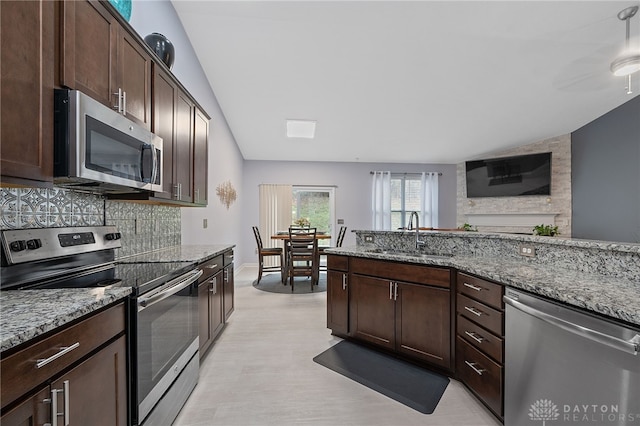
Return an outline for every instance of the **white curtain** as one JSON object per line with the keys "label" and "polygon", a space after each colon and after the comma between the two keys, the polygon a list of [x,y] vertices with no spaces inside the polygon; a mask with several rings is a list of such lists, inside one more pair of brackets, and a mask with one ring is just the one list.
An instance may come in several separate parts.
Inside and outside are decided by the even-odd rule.
{"label": "white curtain", "polygon": [[[259,229],[264,247],[283,247],[283,242],[280,240],[272,240],[270,236],[275,234],[279,231],[287,231],[292,222],[292,185],[270,184],[259,184]],[[273,266],[279,264],[274,256],[267,256],[264,260],[265,266]]]}
{"label": "white curtain", "polygon": [[421,186],[422,190],[421,205],[421,212],[420,225],[426,227],[438,228],[438,189],[439,173],[428,173],[423,172],[421,175]]}
{"label": "white curtain", "polygon": [[391,230],[391,172],[386,171],[377,171],[373,172],[372,185],[372,224],[373,230]]}

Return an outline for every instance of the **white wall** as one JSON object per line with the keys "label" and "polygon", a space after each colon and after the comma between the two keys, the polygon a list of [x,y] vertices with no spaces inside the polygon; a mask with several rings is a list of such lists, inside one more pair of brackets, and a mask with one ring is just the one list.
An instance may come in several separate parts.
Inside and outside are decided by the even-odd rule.
{"label": "white wall", "polygon": [[[209,134],[208,177],[208,206],[204,208],[182,208],[182,244],[237,244],[240,250],[238,238],[242,228],[241,214],[243,202],[242,179],[243,159],[212,89],[172,4],[167,0],[156,0],[152,1],[134,1],[130,23],[142,37],[155,31],[166,36],[173,44],[176,52],[172,72],[211,117]],[[227,209],[219,200],[214,191],[218,185],[228,179],[238,192],[238,200]],[[203,221],[208,218],[208,227],[203,230]]]}
{"label": "white wall", "polygon": [[[242,232],[238,240],[242,246],[242,251],[237,253],[242,262],[257,263],[257,257],[255,253],[255,241],[250,227],[259,223],[259,195],[258,184],[281,184],[337,186],[335,193],[336,200],[336,219],[344,219],[344,225],[348,228],[344,242],[344,246],[355,245],[355,237],[350,231],[356,229],[371,229],[371,176],[369,172],[375,170],[383,170],[395,172],[421,172],[425,171],[442,172],[440,179],[439,215],[440,227],[447,228],[456,227],[456,165],[406,164],[302,162],[254,161],[245,161],[242,192],[245,198]],[[267,246],[268,236],[263,236],[263,241]]]}

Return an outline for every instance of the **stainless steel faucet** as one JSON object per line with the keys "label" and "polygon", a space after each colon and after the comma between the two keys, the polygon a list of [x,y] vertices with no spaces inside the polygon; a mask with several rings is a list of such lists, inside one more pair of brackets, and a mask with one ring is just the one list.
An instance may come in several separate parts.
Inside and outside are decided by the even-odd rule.
{"label": "stainless steel faucet", "polygon": [[409,229],[412,229],[414,215],[415,217],[415,234],[416,250],[419,250],[419,247],[426,244],[426,242],[419,239],[419,228],[420,230],[419,221],[419,216],[417,212],[413,211],[410,216],[409,227]]}

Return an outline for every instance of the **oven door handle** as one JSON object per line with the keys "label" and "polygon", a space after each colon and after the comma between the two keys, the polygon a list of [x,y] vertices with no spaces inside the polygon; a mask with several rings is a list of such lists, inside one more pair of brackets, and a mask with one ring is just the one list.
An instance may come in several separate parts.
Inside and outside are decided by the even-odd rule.
{"label": "oven door handle", "polygon": [[138,312],[139,312],[177,293],[195,282],[203,274],[203,270],[193,270],[171,281],[165,285],[163,290],[148,297],[143,297],[138,300]]}

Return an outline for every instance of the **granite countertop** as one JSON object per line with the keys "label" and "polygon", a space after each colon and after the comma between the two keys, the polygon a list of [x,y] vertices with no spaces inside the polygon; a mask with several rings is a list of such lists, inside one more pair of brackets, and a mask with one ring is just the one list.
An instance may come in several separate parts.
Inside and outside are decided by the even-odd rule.
{"label": "granite countertop", "polygon": [[616,319],[640,326],[640,283],[636,281],[551,267],[547,265],[537,265],[518,260],[478,256],[431,256],[423,257],[406,254],[380,253],[358,247],[329,248],[325,252],[330,253],[387,260],[401,261],[436,266],[450,267],[495,281],[516,288],[522,289],[539,295]]}
{"label": "granite countertop", "polygon": [[229,244],[215,244],[213,245],[186,245],[174,246],[124,258],[118,259],[118,262],[125,263],[146,263],[169,262],[195,262],[200,263],[206,261],[235,247],[235,245]]}
{"label": "granite countertop", "polygon": [[119,287],[115,288],[67,289],[11,290],[0,292],[1,327],[0,332],[0,351],[7,350],[47,332],[62,326],[67,323],[128,296],[132,292],[130,287]]}
{"label": "granite countertop", "polygon": [[[131,293],[131,287],[119,287],[92,289],[49,289],[27,290],[10,290],[0,292],[0,351],[7,350],[76,319],[127,296]],[[172,247],[117,260],[123,263],[189,262],[200,263],[234,248],[236,245],[185,245]]]}

